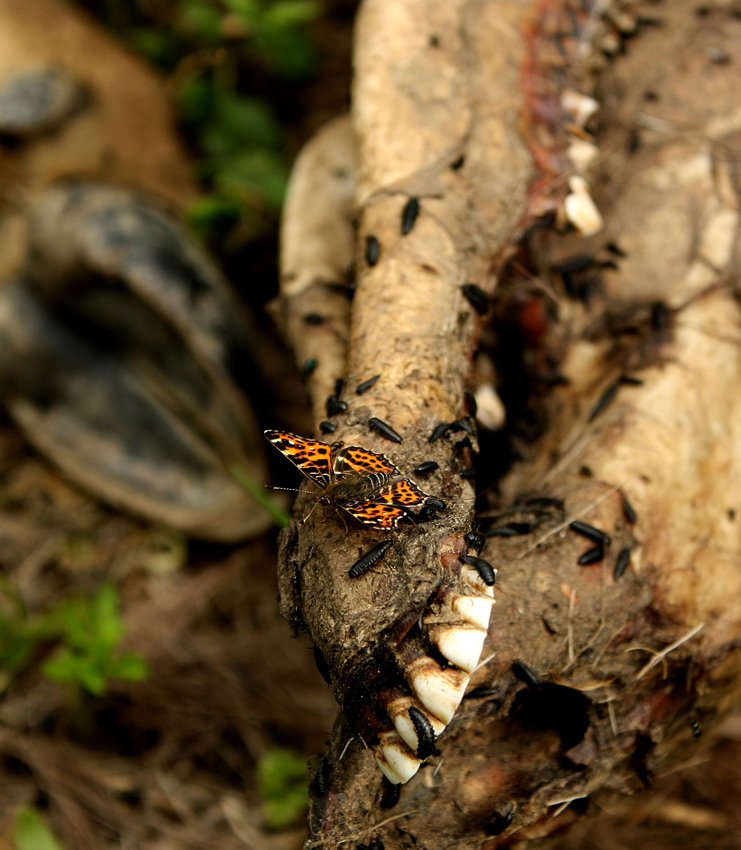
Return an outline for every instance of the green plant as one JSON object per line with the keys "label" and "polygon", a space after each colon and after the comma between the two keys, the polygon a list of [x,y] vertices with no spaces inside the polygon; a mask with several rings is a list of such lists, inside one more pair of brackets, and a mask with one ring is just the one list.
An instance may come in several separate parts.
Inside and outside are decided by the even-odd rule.
{"label": "green plant", "polygon": [[92,599],[79,597],[66,601],[54,615],[62,642],[57,654],[42,665],[43,672],[51,680],[76,686],[95,696],[103,694],[110,679],[142,680],[148,676],[148,667],[145,660],[136,653],[118,653],[118,644],[124,632],[124,627],[119,615],[117,592],[111,584],[104,584]]}
{"label": "green plant", "polygon": [[5,576],[0,576],[0,692],[4,691],[15,676],[30,664],[38,646],[54,634],[54,625],[46,618],[30,618],[20,595]]}
{"label": "green plant", "polygon": [[37,810],[31,807],[23,807],[17,813],[14,820],[12,836],[12,843],[15,850],[63,850],[62,846]]}
{"label": "green plant", "polygon": [[308,77],[316,67],[316,50],[304,27],[323,12],[319,0],[180,0],[158,6],[141,1],[130,6],[126,23],[126,7],[111,0],[96,0],[104,5],[100,12],[136,48],[168,75],[182,124],[195,152],[197,173],[207,192],[189,210],[189,221],[207,237],[241,243],[257,235],[270,226],[282,204],[288,175],[284,137],[275,102],[295,98],[295,83]]}
{"label": "green plant", "polygon": [[258,789],[263,799],[263,806],[267,825],[271,828],[280,829],[290,824],[306,811],[308,804],[308,789],[306,759],[294,751],[286,748],[277,747],[267,751],[258,764],[257,769]]}

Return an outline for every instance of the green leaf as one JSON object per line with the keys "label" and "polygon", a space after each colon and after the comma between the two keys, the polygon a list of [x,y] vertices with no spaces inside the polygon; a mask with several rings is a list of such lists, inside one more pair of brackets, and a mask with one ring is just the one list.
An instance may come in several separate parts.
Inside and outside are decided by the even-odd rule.
{"label": "green leaf", "polygon": [[262,4],[253,0],[225,0],[224,4],[229,11],[237,15],[248,24],[248,26],[253,27],[258,24],[262,13]]}
{"label": "green leaf", "polygon": [[239,221],[241,214],[241,204],[233,198],[221,196],[216,194],[212,194],[198,199],[189,206],[186,213],[188,221],[193,228],[209,233],[224,232],[228,230]]}
{"label": "green leaf", "polygon": [[275,748],[268,751],[259,762],[257,768],[258,789],[263,799],[263,806],[268,827],[279,829],[286,826],[298,818],[308,808],[308,793],[306,759],[295,751],[285,748]]}
{"label": "green leaf", "polygon": [[242,198],[245,203],[250,203],[252,198],[256,197],[265,201],[276,210],[280,209],[286,190],[288,175],[286,167],[281,157],[266,150],[256,149],[246,151],[239,155],[221,161],[213,176],[215,188],[224,194]]}
{"label": "green leaf", "polygon": [[322,4],[313,0],[279,0],[269,5],[265,11],[261,22],[263,26],[272,28],[277,30],[291,28],[315,19],[323,12]]}
{"label": "green leaf", "polygon": [[36,810],[30,807],[24,807],[17,812],[13,827],[12,839],[14,850],[64,850],[62,844],[58,841],[41,816]]}
{"label": "green leaf", "polygon": [[109,678],[125,679],[135,681],[141,681],[147,678],[149,674],[149,666],[146,660],[136,653],[127,653],[111,662],[107,671]]}
{"label": "green leaf", "polygon": [[192,33],[207,41],[217,41],[221,31],[221,14],[216,4],[211,0],[183,0],[180,8],[182,29]]}
{"label": "green leaf", "polygon": [[94,598],[91,607],[91,626],[93,630],[95,639],[94,644],[99,654],[103,657],[108,657],[124,633],[124,626],[119,616],[117,592],[112,584],[104,584]]}

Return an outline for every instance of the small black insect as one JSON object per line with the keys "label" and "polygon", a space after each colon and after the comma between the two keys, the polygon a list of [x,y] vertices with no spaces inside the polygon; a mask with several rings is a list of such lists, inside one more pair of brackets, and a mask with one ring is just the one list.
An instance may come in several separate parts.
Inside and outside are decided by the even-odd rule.
{"label": "small black insect", "polygon": [[552,270],[558,274],[564,275],[573,274],[579,272],[584,271],[594,264],[595,260],[594,256],[590,254],[578,254],[556,263],[551,266]]}
{"label": "small black insect", "polygon": [[368,426],[377,432],[382,436],[389,440],[399,444],[403,443],[401,436],[389,425],[383,421],[375,417],[373,417],[368,420]]}
{"label": "small black insect", "polygon": [[549,508],[562,509],[564,506],[564,500],[556,497],[540,496],[534,496],[532,497],[526,497],[523,499],[518,499],[516,503],[521,503],[530,508]]}
{"label": "small black insect", "polygon": [[512,813],[507,813],[505,814],[497,814],[492,822],[484,828],[485,833],[490,836],[494,836],[502,834],[512,824],[513,818]]}
{"label": "small black insect", "polygon": [[470,566],[474,567],[483,581],[488,586],[494,586],[496,579],[496,571],[490,563],[484,559],[469,555],[461,555],[460,560]]}
{"label": "small black insect", "polygon": [[564,386],[570,384],[570,379],[561,373],[556,371],[540,375],[538,378],[544,385],[553,387],[560,386]]}
{"label": "small black insect", "polygon": [[347,402],[339,400],[337,394],[333,393],[326,399],[326,412],[328,417],[334,416],[347,410],[348,406]]}
{"label": "small black insect", "polygon": [[458,157],[451,163],[450,168],[453,170],[459,170],[464,165],[465,161],[465,156],[462,154]]}
{"label": "small black insect", "polygon": [[336,429],[336,425],[327,420],[324,420],[319,423],[319,428],[322,434],[326,434],[325,435],[333,433]]}
{"label": "small black insect", "polygon": [[481,698],[485,698],[491,696],[498,696],[498,689],[491,686],[484,685],[480,685],[465,694],[463,698],[465,700]]}
{"label": "small black insect", "polygon": [[479,532],[473,530],[465,534],[465,542],[469,548],[479,551],[484,547],[486,538]]}
{"label": "small black insect", "polygon": [[624,547],[619,551],[613,572],[613,577],[614,581],[618,581],[625,572],[630,562],[630,547]]}
{"label": "small black insect", "polygon": [[422,463],[413,469],[413,473],[416,475],[425,475],[431,473],[439,468],[439,464],[434,461],[430,460]]}
{"label": "small black insect", "polygon": [[419,214],[420,206],[418,198],[410,198],[405,205],[402,212],[401,227],[401,234],[406,235],[411,231]]}
{"label": "small black insect", "polygon": [[467,419],[456,419],[448,425],[450,431],[464,431],[471,435],[475,435],[475,430],[472,424]]}
{"label": "small black insect", "polygon": [[341,396],[344,386],[344,380],[340,377],[335,381],[334,394],[338,396]]}
{"label": "small black insect", "polygon": [[466,404],[466,407],[468,414],[471,418],[475,418],[477,414],[477,403],[476,398],[473,392],[469,391],[465,391],[464,396]]}
{"label": "small black insect", "polygon": [[428,497],[425,501],[425,506],[433,510],[438,511],[443,511],[447,506],[443,500],[432,497]]}
{"label": "small black insect", "polygon": [[640,386],[644,384],[644,381],[640,378],[626,374],[622,374],[618,379],[620,383],[624,385],[635,386]]}
{"label": "small black insect", "polygon": [[667,327],[669,315],[667,305],[661,301],[653,303],[651,310],[651,321],[652,327],[656,330],[663,330]]}
{"label": "small black insect", "polygon": [[520,522],[514,521],[509,523],[490,527],[485,532],[485,537],[504,537],[519,536],[529,534],[532,530],[534,526],[532,522]]}
{"label": "small black insect", "polygon": [[637,521],[637,513],[625,495],[626,494],[621,493],[622,501],[622,508],[624,516],[627,522],[634,525]]}
{"label": "small black insect", "polygon": [[308,313],[303,317],[304,323],[311,325],[320,325],[324,323],[325,317],[317,313]]}
{"label": "small black insect", "polygon": [[350,578],[356,578],[363,574],[376,564],[385,554],[394,543],[390,540],[385,540],[375,546],[357,560],[350,569],[348,573]]}
{"label": "small black insect", "polygon": [[521,681],[526,684],[529,688],[534,690],[540,688],[541,683],[539,678],[535,672],[530,667],[520,660],[516,660],[511,667],[513,674]]}
{"label": "small black insect", "polygon": [[435,736],[434,731],[426,715],[414,705],[409,707],[408,712],[416,733],[418,741],[418,745],[416,755],[422,761],[430,756],[440,753],[435,746]]}
{"label": "small black insect", "polygon": [[610,537],[603,531],[593,526],[579,520],[575,520],[570,523],[570,529],[578,534],[587,538],[603,546],[610,543]]}
{"label": "small black insect", "polygon": [[474,283],[464,283],[461,287],[464,296],[479,315],[484,315],[488,312],[489,306],[489,297],[487,293]]}
{"label": "small black insect", "polygon": [[368,379],[359,384],[356,389],[356,394],[361,395],[375,385],[376,382],[380,379],[381,375],[378,374]]}
{"label": "small black insect", "polygon": [[620,386],[620,381],[613,381],[605,390],[592,409],[587,420],[590,423],[606,409],[614,399]]}
{"label": "small black insect", "polygon": [[330,776],[330,766],[326,757],[322,757],[319,762],[310,782],[310,790],[316,795],[321,797],[326,796],[329,788]]}
{"label": "small black insect", "polygon": [[691,722],[692,733],[695,738],[699,738],[702,734],[702,730],[697,720],[693,719]]}
{"label": "small black insect", "polygon": [[432,433],[429,439],[429,443],[433,443],[443,436],[448,433],[449,429],[448,423],[440,422],[435,428]]}
{"label": "small black insect", "polygon": [[399,801],[402,785],[389,782],[384,775],[383,780],[383,794],[380,803],[380,807],[385,810],[393,808]]}
{"label": "small black insect", "polygon": [[459,476],[463,478],[472,479],[476,478],[477,474],[475,468],[469,467],[459,471]]}
{"label": "small black insect", "polygon": [[331,680],[329,666],[321,650],[315,645],[313,648],[314,660],[319,673],[327,684],[331,684]]}
{"label": "small black insect", "polygon": [[604,544],[598,544],[586,551],[578,558],[577,563],[580,566],[585,566],[600,562],[604,560],[605,552]]}
{"label": "small black insect", "polygon": [[520,535],[521,533],[510,524],[505,524],[503,525],[497,525],[489,527],[485,532],[485,537],[511,537]]}
{"label": "small black insect", "polygon": [[301,369],[301,377],[302,381],[306,382],[315,370],[318,364],[318,360],[315,358],[309,358],[304,364]]}
{"label": "small black insect", "polygon": [[368,265],[372,267],[376,265],[380,256],[380,244],[378,239],[373,235],[368,235],[366,238],[365,258]]}
{"label": "small black insect", "polygon": [[454,449],[457,453],[461,453],[467,449],[472,449],[472,444],[469,436],[467,436],[462,439],[455,442],[454,445]]}

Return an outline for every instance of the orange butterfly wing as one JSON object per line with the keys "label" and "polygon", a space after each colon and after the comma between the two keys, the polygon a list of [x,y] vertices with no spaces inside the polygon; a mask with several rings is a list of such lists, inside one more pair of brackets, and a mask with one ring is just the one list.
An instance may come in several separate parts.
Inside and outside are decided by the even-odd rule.
{"label": "orange butterfly wing", "polygon": [[265,437],[306,476],[324,490],[330,485],[332,478],[331,453],[331,446],[320,441],[304,438],[289,432],[278,430],[265,430]]}
{"label": "orange butterfly wing", "polygon": [[391,476],[400,474],[400,470],[383,455],[357,446],[349,446],[343,448],[339,451],[335,460],[334,471],[339,474],[353,472],[362,475],[371,475],[377,473],[381,473]]}

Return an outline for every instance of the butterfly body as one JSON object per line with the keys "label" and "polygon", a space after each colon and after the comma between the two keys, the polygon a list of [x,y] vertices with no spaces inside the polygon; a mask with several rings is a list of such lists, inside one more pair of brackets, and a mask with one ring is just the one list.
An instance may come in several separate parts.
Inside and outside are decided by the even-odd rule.
{"label": "butterfly body", "polygon": [[267,430],[264,436],[322,491],[321,500],[344,510],[363,523],[384,530],[394,529],[411,508],[422,508],[430,497],[408,479],[403,477],[399,469],[385,456],[357,446],[329,445],[320,441],[305,438],[281,430]]}

